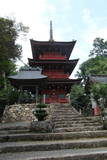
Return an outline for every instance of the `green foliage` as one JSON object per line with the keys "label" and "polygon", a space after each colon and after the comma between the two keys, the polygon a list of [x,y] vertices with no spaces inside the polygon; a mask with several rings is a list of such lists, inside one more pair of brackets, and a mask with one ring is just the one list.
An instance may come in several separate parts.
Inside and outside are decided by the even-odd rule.
{"label": "green foliage", "polygon": [[85,90],[83,86],[78,85],[74,85],[71,90],[70,96],[71,100],[71,102],[72,106],[73,106],[79,111],[81,108],[82,112],[83,113],[86,115],[87,113],[87,115],[90,114],[91,107],[90,104],[90,96],[85,93]]}
{"label": "green foliage", "polygon": [[39,104],[38,103],[37,108],[47,108],[47,105],[45,104],[41,104],[43,103]]}
{"label": "green foliage", "polygon": [[21,55],[22,49],[21,45],[17,44],[16,42],[21,33],[27,33],[28,31],[28,27],[26,27],[21,23],[17,23],[13,20],[5,18],[0,17],[0,100],[5,102],[5,106],[7,104],[11,104],[17,100],[14,99],[17,99],[17,92],[14,88],[9,86],[10,85],[6,84],[7,82],[8,76],[12,74],[13,75],[16,71],[16,63],[15,65],[16,60],[21,58]]}
{"label": "green foliage", "polygon": [[33,113],[36,117],[38,120],[39,121],[44,121],[45,120],[47,115],[48,115],[46,109],[44,109],[48,106],[45,104],[38,104],[37,107],[33,112]]}
{"label": "green foliage", "polygon": [[9,84],[8,83],[6,88],[2,88],[0,91],[0,113],[1,115],[6,105],[10,105],[16,103],[17,103],[19,95],[19,92]]}
{"label": "green foliage", "polygon": [[[107,41],[103,41],[105,40],[101,38],[96,38],[93,43],[93,48],[90,52],[90,55],[89,55],[91,58],[81,64],[79,69],[81,70],[77,73],[77,75],[78,77],[83,79],[83,84],[85,85],[90,74],[91,75],[107,75]],[[91,84],[91,86],[89,87],[86,97],[85,95],[81,89],[81,94],[83,94],[84,95],[82,100],[82,98],[80,99],[78,94],[76,96],[73,92],[75,92],[76,91],[72,91],[72,92],[73,93],[75,97],[74,99],[76,104],[76,99],[77,101],[78,107],[80,104],[78,103],[81,103],[81,105],[86,103],[87,106],[90,106],[89,93],[92,92],[94,96],[94,98],[101,107],[103,109],[105,106],[106,108],[107,100],[107,85],[103,84],[102,84],[94,83],[96,84]],[[78,93],[80,92],[78,88],[77,91]],[[77,96],[77,100],[76,98]],[[72,102],[72,99],[71,100]],[[82,102],[79,102],[80,101]]]}
{"label": "green foliage", "polygon": [[7,76],[11,74],[15,74],[16,72],[16,65],[13,61],[9,60],[5,61],[3,61],[0,63],[0,67],[1,71],[4,71],[6,75]]}
{"label": "green foliage", "polygon": [[0,77],[1,86],[2,86],[3,80],[2,80],[4,77],[3,78],[4,72],[6,77],[11,74],[13,74],[13,73],[16,69],[15,61],[18,59],[22,58],[21,57],[22,48],[21,45],[17,44],[16,42],[21,33],[25,33],[28,32],[28,27],[26,27],[21,23],[17,23],[13,20],[5,18],[0,17],[0,75],[1,79]]}
{"label": "green foliage", "polygon": [[20,90],[20,103],[25,103],[23,104],[27,103],[31,103],[35,101],[34,97],[32,96],[31,92],[27,91],[28,90],[24,90],[21,92]]}
{"label": "green foliage", "polygon": [[101,108],[103,110],[105,108],[107,108],[107,84],[95,83],[91,85],[91,91],[93,94],[94,98]]}
{"label": "green foliage", "polygon": [[29,28],[24,26],[23,25],[22,23],[16,24],[16,22],[10,19],[2,18],[0,18],[0,51],[1,55],[0,56],[0,60],[9,60],[11,59],[16,60],[16,58],[20,58],[21,56],[22,47],[18,44],[17,45],[16,41],[18,38],[20,34],[20,32],[24,32],[24,33],[28,31],[27,29]]}
{"label": "green foliage", "polygon": [[21,55],[22,49],[21,45],[17,44],[16,42],[21,33],[27,33],[28,31],[28,27],[26,27],[21,23],[17,23],[13,20],[5,18],[0,17],[0,110],[4,111],[3,110],[6,104],[12,104],[16,102],[17,102],[19,93],[17,93],[19,92],[15,89],[9,84],[8,83],[7,77],[10,75],[15,73],[16,71],[16,63],[15,65],[16,60],[21,58]]}
{"label": "green foliage", "polygon": [[83,78],[84,80],[85,81],[86,81],[88,76],[91,74],[92,75],[107,74],[107,58],[101,56],[97,56],[97,57],[89,59],[81,64],[80,69],[79,67],[80,71],[80,72],[77,73],[77,76]]}
{"label": "green foliage", "polygon": [[[79,70],[81,71],[77,72],[77,76],[80,78],[83,78],[85,84],[86,80],[87,82],[87,77],[90,75],[96,75],[101,74],[99,75],[103,74],[103,75],[105,74],[106,76],[107,72],[107,41],[104,41],[104,39],[98,38],[96,38],[93,43],[93,49],[89,52],[91,53],[90,56],[91,58],[81,64]],[[95,57],[92,57],[93,56]]]}
{"label": "green foliage", "polygon": [[18,37],[18,35],[17,31],[15,27],[15,22],[11,20],[3,18],[0,18],[0,38],[1,36],[0,41],[0,53],[1,51],[0,59],[5,60],[12,59],[10,58],[14,59],[19,58],[21,55],[21,46],[17,45],[15,42]]}
{"label": "green foliage", "polygon": [[44,121],[47,115],[48,115],[46,111],[47,110],[36,110],[36,111],[35,115],[39,122],[40,121]]}
{"label": "green foliage", "polygon": [[93,43],[93,47],[95,47],[90,51],[90,55],[88,56],[107,56],[107,41],[103,41],[105,40],[102,38],[96,38]]}
{"label": "green foliage", "polygon": [[5,100],[8,104],[12,104],[16,102],[17,102],[19,94],[20,93],[16,90],[18,89],[13,88],[9,83],[6,89],[4,88],[0,90],[0,100]]}

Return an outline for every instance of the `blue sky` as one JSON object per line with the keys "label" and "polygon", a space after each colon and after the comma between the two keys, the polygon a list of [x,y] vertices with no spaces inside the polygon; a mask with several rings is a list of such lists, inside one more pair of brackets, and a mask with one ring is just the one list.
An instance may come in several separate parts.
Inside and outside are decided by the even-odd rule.
{"label": "blue sky", "polygon": [[[22,43],[23,51],[23,58],[22,58],[25,63],[27,63],[27,57],[31,58],[32,56],[30,44],[29,39],[34,38],[32,39],[39,40],[49,40],[49,21],[52,20],[53,22],[53,32],[54,40],[57,41],[68,41],[77,40],[77,42],[71,56],[71,59],[75,58],[79,58],[80,59],[78,64],[74,72],[75,73],[78,69],[79,65],[84,61],[87,60],[89,53],[92,48],[92,45],[93,41],[96,37],[100,37],[105,39],[106,41],[107,39],[107,0],[8,0],[10,1],[4,0],[0,0],[0,16],[3,17],[7,17],[15,18],[17,22],[21,22],[26,25],[30,27],[29,33],[25,40],[21,37],[18,41],[21,45]],[[21,65],[19,61],[18,63],[20,65]]]}

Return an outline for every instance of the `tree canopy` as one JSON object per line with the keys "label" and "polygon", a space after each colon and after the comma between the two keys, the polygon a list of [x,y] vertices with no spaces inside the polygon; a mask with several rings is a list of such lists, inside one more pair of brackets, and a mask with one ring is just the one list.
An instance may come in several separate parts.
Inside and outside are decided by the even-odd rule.
{"label": "tree canopy", "polygon": [[21,58],[22,48],[22,46],[17,43],[17,40],[21,33],[26,35],[26,34],[28,31],[28,27],[25,26],[21,23],[17,23],[13,20],[6,18],[4,18],[0,17],[0,114],[2,113],[6,104],[12,104],[16,102],[17,102],[19,92],[11,86],[8,81],[7,78],[10,74],[13,74],[16,70],[16,63],[15,65],[16,60]]}
{"label": "tree canopy", "polygon": [[[14,71],[16,70],[16,66],[15,64],[16,60],[21,58],[22,49],[21,45],[17,44],[17,40],[21,33],[27,33],[28,31],[28,27],[26,27],[21,23],[17,23],[13,20],[6,18],[4,18],[0,17],[0,78],[2,81],[4,73],[8,76],[9,75]],[[2,82],[1,83],[2,85]]]}
{"label": "tree canopy", "polygon": [[85,89],[82,85],[75,85],[71,88],[70,99],[71,97],[71,102],[72,106],[74,106],[79,112],[81,110],[84,115],[89,115],[91,113],[90,100],[90,96],[86,94]]}
{"label": "tree canopy", "polygon": [[103,41],[105,40],[102,38],[96,38],[93,42],[93,48],[90,52],[90,55],[88,56],[95,56],[93,57],[98,56],[107,56],[107,41]]}
{"label": "tree canopy", "polygon": [[22,49],[21,45],[17,44],[16,41],[18,38],[20,34],[20,32],[26,32],[28,31],[28,27],[23,26],[23,24],[21,23],[16,24],[16,22],[10,19],[2,18],[0,18],[0,54],[1,52],[0,56],[0,60],[11,60],[9,59],[16,60],[17,58],[21,58],[21,55]]}
{"label": "tree canopy", "polygon": [[107,75],[107,41],[103,41],[105,40],[101,38],[96,38],[93,43],[93,48],[90,52],[89,59],[81,64],[79,70],[80,70],[77,74],[78,77],[83,79],[83,84],[85,85],[79,86],[74,86],[71,90],[71,102],[74,107],[78,108],[78,107],[84,110],[85,108],[87,111],[91,111],[89,110],[92,109],[91,104],[91,100],[90,102],[91,96],[92,93],[93,95],[94,100],[98,103],[102,111],[106,107],[107,101],[107,84],[97,83],[89,83],[89,88],[85,87],[89,79],[88,77],[91,75]]}
{"label": "tree canopy", "polygon": [[105,40],[101,38],[96,38],[94,41],[93,45],[93,49],[90,52],[90,56],[89,54],[90,58],[89,59],[81,64],[79,70],[80,70],[77,74],[77,76],[83,78],[85,82],[87,78],[87,75],[88,77],[91,73],[91,75],[94,74],[96,75],[101,74],[99,75],[104,74],[102,75],[106,74],[107,76],[107,56],[106,58],[107,50],[107,41],[103,41]]}

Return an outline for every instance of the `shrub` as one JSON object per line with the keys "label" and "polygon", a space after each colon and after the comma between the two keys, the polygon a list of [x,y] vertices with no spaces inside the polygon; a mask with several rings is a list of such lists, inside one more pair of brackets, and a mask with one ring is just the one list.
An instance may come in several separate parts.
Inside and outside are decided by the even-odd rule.
{"label": "shrub", "polygon": [[44,121],[45,120],[47,115],[48,115],[46,110],[44,109],[48,106],[45,104],[38,104],[36,108],[33,112],[33,113],[36,117],[38,120],[39,121]]}
{"label": "shrub", "polygon": [[47,105],[45,104],[39,104],[38,103],[37,108],[47,108]]}

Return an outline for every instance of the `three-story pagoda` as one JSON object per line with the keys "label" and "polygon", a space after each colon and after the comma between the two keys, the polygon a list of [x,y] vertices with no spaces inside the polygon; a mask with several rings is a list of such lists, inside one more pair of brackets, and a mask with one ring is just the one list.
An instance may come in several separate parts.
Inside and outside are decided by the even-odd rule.
{"label": "three-story pagoda", "polygon": [[58,42],[53,40],[52,23],[51,21],[50,24],[50,40],[48,41],[40,41],[30,40],[31,44],[32,52],[33,59],[28,59],[29,61],[29,65],[32,67],[41,67],[44,75],[48,76],[47,83],[48,84],[43,86],[39,91],[42,96],[44,94],[46,98],[45,97],[45,102],[48,103],[56,103],[54,102],[63,103],[67,103],[68,101],[67,94],[70,93],[72,85],[80,83],[80,79],[69,79],[69,78],[75,67],[78,61],[78,59],[69,60],[70,56],[75,45],[76,41],[66,42]]}

